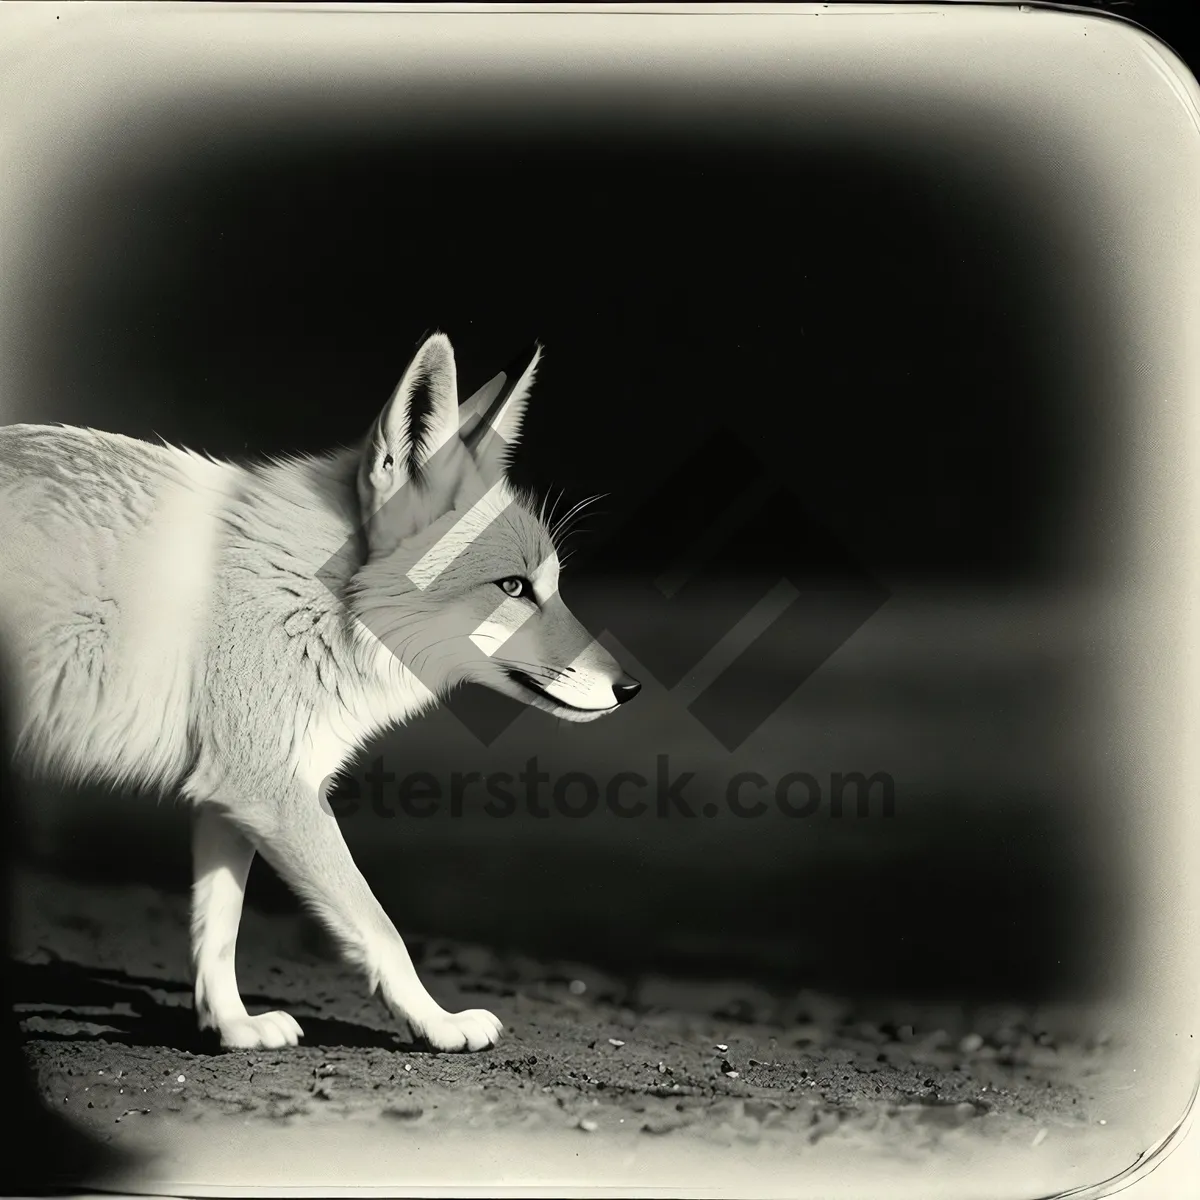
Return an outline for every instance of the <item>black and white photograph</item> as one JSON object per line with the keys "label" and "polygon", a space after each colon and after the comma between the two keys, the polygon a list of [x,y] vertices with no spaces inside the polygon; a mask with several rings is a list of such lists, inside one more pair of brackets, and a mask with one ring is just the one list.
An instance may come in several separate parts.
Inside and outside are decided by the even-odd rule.
{"label": "black and white photograph", "polygon": [[1180,1143],[1200,1079],[1197,832],[1200,479],[1200,85],[1134,5],[309,5],[11,3],[0,15],[0,695],[4,744],[6,996],[13,1190],[156,1195],[276,1194],[1041,1197],[1138,1191]]}

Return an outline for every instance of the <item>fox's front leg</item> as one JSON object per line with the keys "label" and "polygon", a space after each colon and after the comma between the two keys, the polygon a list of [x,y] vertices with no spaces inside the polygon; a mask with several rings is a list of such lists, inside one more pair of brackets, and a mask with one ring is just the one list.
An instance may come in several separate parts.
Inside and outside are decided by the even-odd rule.
{"label": "fox's front leg", "polygon": [[250,1017],[240,997],[235,974],[236,939],[242,911],[245,883],[256,850],[243,834],[214,805],[200,804],[195,811],[192,834],[193,882],[191,935],[195,1006],[201,1029],[215,1029],[224,1048],[272,1048],[297,1044],[303,1030],[287,1012],[271,1012]]}
{"label": "fox's front leg", "polygon": [[297,785],[270,805],[254,809],[248,825],[260,853],[316,915],[337,941],[345,958],[365,972],[370,990],[379,990],[392,1015],[406,1022],[415,1038],[441,1051],[476,1051],[496,1044],[504,1026],[492,1013],[479,1009],[452,1013],[442,1008],[422,985],[403,940],[354,863],[335,818],[322,807],[315,792]]}

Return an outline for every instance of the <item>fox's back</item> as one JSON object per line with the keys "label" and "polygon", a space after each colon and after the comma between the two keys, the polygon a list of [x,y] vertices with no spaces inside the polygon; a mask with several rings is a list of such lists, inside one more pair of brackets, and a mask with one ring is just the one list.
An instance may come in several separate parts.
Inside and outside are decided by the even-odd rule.
{"label": "fox's back", "polygon": [[177,777],[187,761],[187,715],[198,655],[212,608],[222,506],[236,484],[236,468],[168,447],[86,429],[20,425],[0,428],[0,625],[11,651],[23,702],[19,725],[21,748],[42,766],[51,761],[69,773],[101,773],[113,778]]}

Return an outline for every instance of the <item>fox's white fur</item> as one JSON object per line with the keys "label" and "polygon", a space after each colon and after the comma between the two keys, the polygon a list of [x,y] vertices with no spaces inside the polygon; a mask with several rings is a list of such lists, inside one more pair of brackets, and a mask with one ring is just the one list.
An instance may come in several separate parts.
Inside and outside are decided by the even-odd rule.
{"label": "fox's white fur", "polygon": [[234,951],[246,877],[256,850],[265,856],[326,926],[416,1038],[445,1051],[494,1045],[502,1024],[482,1009],[450,1014],[420,984],[402,940],[352,861],[335,820],[322,805],[324,785],[373,734],[418,715],[460,682],[479,682],[570,720],[588,720],[612,711],[638,688],[576,622],[558,595],[558,558],[541,514],[506,480],[509,451],[518,438],[541,348],[515,380],[500,375],[459,408],[453,352],[444,334],[425,340],[361,448],[243,466],[91,429],[21,425],[0,428],[0,631],[15,663],[19,755],[34,767],[67,776],[177,790],[195,805],[192,954],[198,1019],[229,1047],[294,1045],[302,1031],[287,1013],[248,1014],[237,992]]}

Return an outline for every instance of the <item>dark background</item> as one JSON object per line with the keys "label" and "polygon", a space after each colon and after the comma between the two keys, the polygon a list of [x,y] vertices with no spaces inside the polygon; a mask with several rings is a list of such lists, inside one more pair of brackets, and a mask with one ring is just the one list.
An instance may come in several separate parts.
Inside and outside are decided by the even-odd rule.
{"label": "dark background", "polygon": [[[784,819],[491,819],[469,803],[463,820],[347,817],[344,830],[365,872],[404,932],[454,935],[636,972],[675,969],[855,991],[982,999],[1090,994],[1103,986],[1122,924],[1124,800],[1098,772],[1105,729],[1088,705],[1105,665],[1077,605],[1115,580],[1121,519],[1120,337],[1093,246],[1072,220],[1070,172],[1041,175],[1017,133],[963,110],[926,138],[907,140],[856,113],[830,110],[799,128],[764,99],[695,105],[668,120],[596,92],[553,107],[545,99],[470,97],[434,130],[372,110],[297,110],[287,137],[224,105],[171,116],[172,137],[137,141],[88,179],[47,260],[25,400],[38,419],[75,421],[227,455],[321,450],[361,437],[425,331],[441,327],[454,340],[464,398],[535,336],[548,347],[517,468],[520,482],[607,497],[588,521],[563,593],[618,640],[647,686],[635,705],[611,721],[565,728],[532,711],[486,747],[444,711],[367,749],[354,775],[379,754],[396,773],[518,770],[533,753],[548,772],[652,770],[657,754],[697,776],[696,807],[737,771],[887,771],[897,782],[895,817]],[[871,575],[888,597],[876,616],[805,680],[803,654],[755,664],[765,683],[791,671],[803,688],[735,752],[724,748],[639,661],[637,649],[680,636],[707,614],[651,610],[638,598],[679,549],[658,536],[703,496],[738,494],[753,458],[793,500],[738,535],[746,573],[821,583],[829,560],[808,553],[813,528]],[[38,787],[34,852],[67,870],[186,887],[186,813],[150,799]],[[663,502],[646,500],[716,430],[725,447]],[[261,863],[252,877],[253,902],[292,903]]]}
{"label": "dark background", "polygon": [[[756,130],[749,114],[702,132],[606,115],[600,101],[553,123],[536,109],[473,122],[469,112],[433,136],[375,126],[218,148],[104,183],[78,246],[67,247],[37,361],[47,408],[66,396],[91,410],[102,396],[131,435],[161,435],[222,456],[284,448],[314,452],[361,437],[426,330],[444,328],[455,342],[464,399],[536,336],[548,347],[517,478],[627,505],[715,428],[728,428],[784,478],[815,517],[837,528],[879,572],[927,581],[1023,584],[1079,568],[1085,550],[1063,534],[1088,468],[1077,411],[1086,365],[1068,357],[1081,329],[1098,333],[1085,280],[1019,178],[930,146],[881,143],[866,130],[772,137]],[[734,446],[704,483],[732,491],[742,474]]]}

